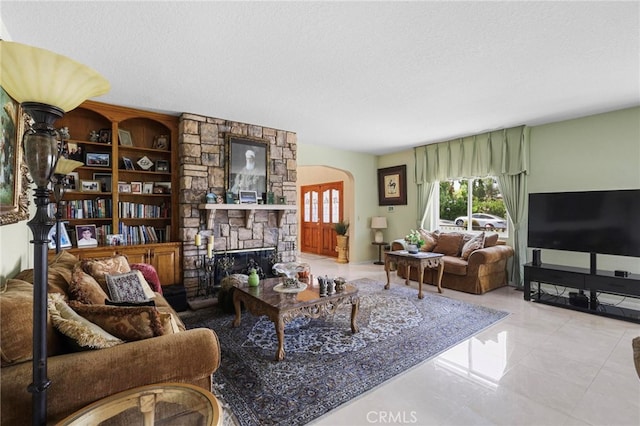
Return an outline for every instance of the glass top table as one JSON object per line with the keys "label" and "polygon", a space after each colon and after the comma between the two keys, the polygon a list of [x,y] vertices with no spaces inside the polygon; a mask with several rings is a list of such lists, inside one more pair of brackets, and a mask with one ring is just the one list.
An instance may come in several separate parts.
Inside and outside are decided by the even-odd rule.
{"label": "glass top table", "polygon": [[297,317],[319,318],[334,313],[342,304],[351,304],[351,329],[353,334],[358,332],[356,321],[359,305],[358,288],[350,284],[346,284],[342,290],[326,296],[320,296],[320,289],[318,284],[311,278],[305,288],[295,291],[283,288],[283,277],[263,279],[257,287],[249,287],[247,284],[234,288],[233,299],[235,311],[234,327],[238,327],[241,322],[241,302],[245,305],[247,311],[256,316],[266,315],[274,324],[278,340],[278,349],[275,356],[276,361],[283,360],[285,355],[284,344],[284,327],[285,323]]}

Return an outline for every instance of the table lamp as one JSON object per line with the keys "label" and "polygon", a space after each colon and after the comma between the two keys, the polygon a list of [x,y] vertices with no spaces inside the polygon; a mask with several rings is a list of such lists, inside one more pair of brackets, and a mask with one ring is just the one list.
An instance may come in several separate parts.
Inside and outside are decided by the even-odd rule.
{"label": "table lamp", "polygon": [[0,84],[9,95],[18,102],[34,122],[25,132],[23,138],[23,150],[26,163],[35,186],[34,196],[36,208],[35,216],[27,224],[33,233],[34,255],[33,339],[33,381],[28,387],[28,391],[33,394],[33,425],[46,425],[47,400],[46,392],[51,383],[47,376],[47,340],[46,335],[47,311],[47,247],[49,230],[53,224],[47,212],[50,193],[48,186],[57,164],[59,152],[54,122],[88,98],[108,93],[110,86],[108,81],[95,71],[73,60],[46,50],[18,43],[0,40]]}
{"label": "table lamp", "polygon": [[371,228],[375,230],[374,242],[378,243],[382,243],[384,240],[383,232],[381,230],[387,228],[387,224],[386,217],[372,217],[371,222]]}

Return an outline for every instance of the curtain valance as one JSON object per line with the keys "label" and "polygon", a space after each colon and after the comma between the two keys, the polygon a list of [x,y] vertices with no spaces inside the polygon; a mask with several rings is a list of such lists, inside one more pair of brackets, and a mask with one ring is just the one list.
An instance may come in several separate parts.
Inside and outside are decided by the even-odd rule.
{"label": "curtain valance", "polygon": [[415,158],[416,162],[415,177],[417,183],[422,183],[440,181],[456,178],[464,178],[505,175],[516,175],[522,173],[527,173],[529,165],[529,129],[526,125],[512,128],[499,130],[415,148]]}

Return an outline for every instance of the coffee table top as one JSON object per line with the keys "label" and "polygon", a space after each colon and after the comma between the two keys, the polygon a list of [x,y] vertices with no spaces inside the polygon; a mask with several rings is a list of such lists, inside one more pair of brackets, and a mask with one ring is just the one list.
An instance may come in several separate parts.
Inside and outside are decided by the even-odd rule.
{"label": "coffee table top", "polygon": [[316,304],[319,302],[326,302],[348,296],[356,295],[358,291],[357,287],[346,283],[344,289],[329,296],[320,297],[319,286],[315,280],[308,284],[306,289],[297,293],[285,293],[274,290],[275,286],[283,282],[283,278],[277,277],[262,279],[258,287],[250,287],[246,284],[236,287],[236,291],[239,290],[244,293],[271,306],[281,309],[287,309]]}

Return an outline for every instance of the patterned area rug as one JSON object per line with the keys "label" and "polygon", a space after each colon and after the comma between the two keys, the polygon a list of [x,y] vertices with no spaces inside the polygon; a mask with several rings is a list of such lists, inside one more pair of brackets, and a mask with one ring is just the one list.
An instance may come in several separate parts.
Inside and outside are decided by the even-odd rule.
{"label": "patterned area rug", "polygon": [[197,312],[182,319],[188,328],[205,327],[213,329],[219,336],[222,354],[221,366],[214,375],[213,381],[216,393],[222,401],[235,415],[237,423],[241,425],[303,425],[380,384],[411,367],[440,353],[505,317],[507,313],[454,300],[438,294],[426,293],[423,300],[417,299],[417,290],[400,285],[392,285],[390,290],[383,290],[384,283],[369,279],[362,279],[351,282],[359,287],[360,309],[357,318],[360,333],[352,334],[350,327],[351,305],[344,305],[334,316],[324,319],[299,318],[285,324],[285,359],[280,362],[274,361],[277,342],[274,326],[266,317],[256,317],[243,311],[241,327],[231,328],[234,315],[223,314],[218,310],[209,309]]}

